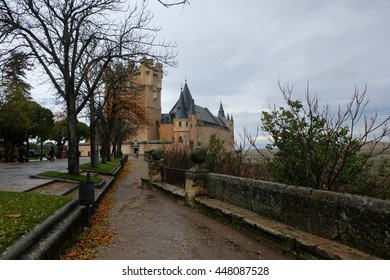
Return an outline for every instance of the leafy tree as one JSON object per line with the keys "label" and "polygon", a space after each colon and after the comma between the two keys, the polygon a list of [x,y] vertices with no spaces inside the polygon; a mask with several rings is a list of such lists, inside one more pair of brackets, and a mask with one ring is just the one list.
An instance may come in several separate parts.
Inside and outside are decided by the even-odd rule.
{"label": "leafy tree", "polygon": [[25,134],[28,128],[31,121],[27,113],[28,105],[28,101],[24,99],[10,99],[5,103],[1,105],[0,112],[0,134],[4,140],[5,156],[5,161],[10,162],[14,161],[14,151],[16,146],[22,144],[25,139]]}
{"label": "leafy tree", "polygon": [[[317,97],[310,97],[308,89],[306,95],[306,104],[298,100],[292,100],[292,94],[293,88],[288,86],[283,87],[278,83],[288,108],[281,107],[272,109],[268,112],[262,111],[262,128],[267,133],[272,144],[267,145],[267,155],[258,149],[268,161],[270,171],[275,180],[285,183],[333,191],[354,191],[367,195],[383,194],[389,187],[389,181],[384,180],[376,181],[372,175],[372,163],[371,159],[389,149],[390,143],[380,142],[390,137],[390,130],[388,126],[390,116],[378,124],[376,115],[372,118],[364,117],[364,130],[360,134],[356,133],[359,122],[364,115],[364,109],[368,103],[365,99],[366,89],[361,93],[356,89],[350,101],[343,112],[339,107],[336,117],[332,116],[330,108],[326,106],[320,110]],[[381,165],[381,173],[386,175],[389,180],[390,166],[385,163]]]}
{"label": "leafy tree", "polygon": [[33,138],[37,137],[40,144],[40,151],[41,161],[43,156],[43,150],[44,142],[49,139],[52,134],[54,127],[54,116],[51,110],[40,106],[39,104],[35,103],[37,105],[33,106],[36,110],[32,110],[31,113],[33,121],[29,129],[29,138]]}
{"label": "leafy tree", "polygon": [[213,133],[210,137],[209,142],[207,148],[207,156],[205,161],[205,165],[207,169],[211,172],[216,172],[220,165],[222,165],[221,158],[225,151],[223,147],[224,141],[220,139],[214,134]]}
{"label": "leafy tree", "polygon": [[[113,59],[138,60],[147,57],[151,57],[169,65],[175,65],[175,55],[172,51],[173,44],[156,42],[156,34],[160,29],[150,27],[151,14],[147,12],[145,4],[140,7],[126,8],[123,0],[80,0],[58,1],[36,0],[32,1],[22,0],[13,1],[5,0],[0,0],[0,41],[2,45],[2,52],[0,56],[13,50],[28,53],[38,64],[50,80],[60,97],[66,102],[67,120],[67,130],[69,146],[68,173],[73,174],[79,174],[77,122],[77,117],[96,90],[106,68]],[[89,80],[90,88],[86,87],[85,80]]]}
{"label": "leafy tree", "polygon": [[51,110],[43,107],[39,104],[33,101],[29,100],[26,109],[26,113],[29,119],[29,123],[27,128],[24,134],[24,141],[27,145],[26,150],[29,151],[30,149],[30,139],[39,138],[41,145],[41,152],[43,147],[43,141],[48,139],[52,129],[54,126],[54,119],[53,114]]}
{"label": "leafy tree", "polygon": [[17,144],[22,144],[26,137],[26,133],[29,128],[32,121],[29,114],[31,106],[30,95],[29,91],[31,87],[26,81],[25,83],[26,72],[29,68],[28,60],[26,55],[19,52],[13,51],[5,59],[3,67],[3,72],[0,89],[1,89],[0,116],[0,134],[4,140],[5,156],[5,161],[14,161],[14,151]]}
{"label": "leafy tree", "polygon": [[50,135],[49,139],[55,141],[58,151],[58,156],[61,157],[61,153],[60,152],[65,149],[64,148],[65,145],[68,140],[67,129],[67,124],[66,120],[55,121],[51,136]]}
{"label": "leafy tree", "polygon": [[2,77],[2,81],[1,85],[3,92],[3,97],[5,100],[9,100],[13,98],[18,98],[31,99],[30,91],[32,86],[25,81],[26,77],[26,71],[31,70],[31,65],[28,61],[28,57],[25,53],[12,50],[8,56],[6,56],[3,62]]}
{"label": "leafy tree", "polygon": [[28,112],[31,122],[29,126],[28,130],[25,136],[30,139],[34,138],[38,138],[43,141],[48,140],[54,125],[54,116],[51,110],[47,108],[43,107],[39,104],[35,102],[31,101]]}

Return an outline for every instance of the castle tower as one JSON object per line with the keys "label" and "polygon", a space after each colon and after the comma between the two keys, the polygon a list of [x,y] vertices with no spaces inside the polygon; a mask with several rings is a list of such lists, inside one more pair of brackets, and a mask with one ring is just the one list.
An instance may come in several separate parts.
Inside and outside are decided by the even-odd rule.
{"label": "castle tower", "polygon": [[134,139],[137,139],[138,141],[157,140],[159,139],[159,128],[161,120],[161,96],[162,82],[163,74],[162,65],[158,63],[155,65],[152,59],[148,59],[141,62],[137,75],[138,75],[137,79],[141,84],[143,86],[144,90],[142,98],[143,105],[147,113],[149,120],[149,125],[138,132]]}
{"label": "castle tower", "polygon": [[189,145],[190,143],[190,121],[185,103],[183,91],[181,91],[180,97],[179,99],[177,108],[175,113],[174,124],[174,137],[175,143],[181,143],[185,145]]}

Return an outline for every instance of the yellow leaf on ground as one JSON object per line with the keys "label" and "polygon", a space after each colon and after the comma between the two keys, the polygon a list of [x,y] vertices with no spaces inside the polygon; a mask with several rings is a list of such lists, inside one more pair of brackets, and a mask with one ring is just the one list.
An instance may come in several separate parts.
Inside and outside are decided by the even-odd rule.
{"label": "yellow leaf on ground", "polygon": [[18,218],[22,215],[20,214],[5,214],[7,215],[3,215],[3,217],[14,218]]}

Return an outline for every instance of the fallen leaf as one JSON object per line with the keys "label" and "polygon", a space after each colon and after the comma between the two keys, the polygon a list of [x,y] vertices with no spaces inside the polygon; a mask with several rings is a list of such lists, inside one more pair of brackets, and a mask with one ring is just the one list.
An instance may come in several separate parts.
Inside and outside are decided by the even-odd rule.
{"label": "fallen leaf", "polygon": [[5,214],[7,215],[3,215],[3,217],[14,218],[18,218],[22,215],[20,214]]}
{"label": "fallen leaf", "polygon": [[96,255],[97,251],[100,246],[105,246],[110,244],[115,234],[109,227],[110,220],[109,219],[109,213],[115,203],[115,199],[112,193],[115,189],[115,184],[105,195],[97,208],[91,218],[91,226],[84,228],[84,231],[80,235],[76,244],[62,252],[60,259],[65,260],[89,260],[93,259]]}

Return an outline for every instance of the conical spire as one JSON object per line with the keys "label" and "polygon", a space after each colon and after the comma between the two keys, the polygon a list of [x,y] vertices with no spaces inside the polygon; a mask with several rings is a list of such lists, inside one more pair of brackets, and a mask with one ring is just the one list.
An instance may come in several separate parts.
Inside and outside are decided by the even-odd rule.
{"label": "conical spire", "polygon": [[187,82],[186,80],[183,88],[182,91],[184,99],[184,102],[187,108],[189,109],[191,106],[193,102],[193,101],[192,95],[187,84]]}
{"label": "conical spire", "polygon": [[176,113],[176,117],[179,118],[188,118],[187,110],[186,109],[186,105],[184,99],[183,91],[181,91],[180,96],[178,103],[178,105]]}
{"label": "conical spire", "polygon": [[194,100],[192,100],[189,111],[189,115],[195,115],[196,113]]}
{"label": "conical spire", "polygon": [[220,107],[218,113],[218,117],[222,119],[226,119],[222,103],[222,100],[220,103]]}
{"label": "conical spire", "polygon": [[[179,93],[183,96],[184,104],[184,108],[182,105],[182,108],[188,112],[191,111],[191,107],[194,102],[190,91],[187,84],[187,80],[184,85],[184,86],[181,87],[181,92]],[[178,100],[173,107],[170,112],[170,113],[174,113],[178,111],[178,106],[179,108],[180,104],[179,100]]]}

